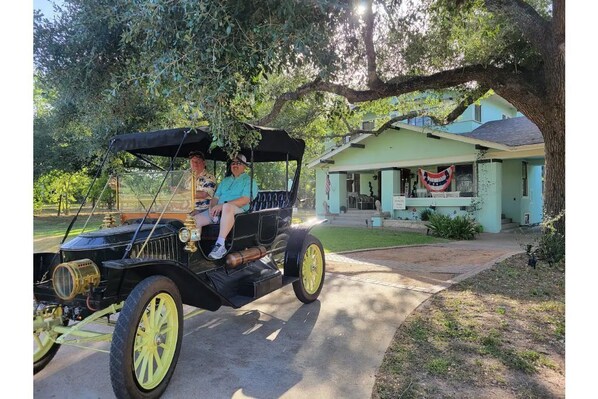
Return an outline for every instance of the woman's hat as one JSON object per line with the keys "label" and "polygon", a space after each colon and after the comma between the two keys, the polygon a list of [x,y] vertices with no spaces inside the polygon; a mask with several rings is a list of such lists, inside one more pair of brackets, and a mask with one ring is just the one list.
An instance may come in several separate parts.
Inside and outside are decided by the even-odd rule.
{"label": "woman's hat", "polygon": [[205,160],[205,156],[204,156],[203,152],[199,151],[192,151],[188,154],[188,158],[190,159],[194,157],[198,157]]}

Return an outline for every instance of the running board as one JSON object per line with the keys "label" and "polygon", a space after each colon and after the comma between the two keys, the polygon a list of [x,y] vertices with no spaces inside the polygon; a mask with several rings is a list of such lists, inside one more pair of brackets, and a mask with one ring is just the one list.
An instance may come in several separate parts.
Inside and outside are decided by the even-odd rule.
{"label": "running board", "polygon": [[282,275],[279,270],[266,269],[261,271],[258,275],[252,275],[247,277],[240,282],[239,289],[239,293],[243,296],[247,296],[256,299],[265,295],[282,287]]}

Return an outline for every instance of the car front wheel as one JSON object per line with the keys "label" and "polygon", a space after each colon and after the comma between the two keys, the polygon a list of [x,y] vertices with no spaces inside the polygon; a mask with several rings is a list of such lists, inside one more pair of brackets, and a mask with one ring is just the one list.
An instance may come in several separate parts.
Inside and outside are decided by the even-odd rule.
{"label": "car front wheel", "polygon": [[33,371],[35,375],[49,364],[61,346],[55,342],[59,335],[52,330],[52,326],[57,325],[67,325],[69,321],[62,318],[62,307],[52,307],[48,306],[41,309],[37,309],[37,304],[34,300],[34,323],[33,340],[34,344],[33,363]]}
{"label": "car front wheel", "polygon": [[118,318],[113,336],[110,353],[110,376],[115,395],[119,398],[157,398],[164,392],[173,374],[181,348],[183,326],[182,303],[179,291],[171,280],[163,276],[152,276],[140,282],[127,298]]}

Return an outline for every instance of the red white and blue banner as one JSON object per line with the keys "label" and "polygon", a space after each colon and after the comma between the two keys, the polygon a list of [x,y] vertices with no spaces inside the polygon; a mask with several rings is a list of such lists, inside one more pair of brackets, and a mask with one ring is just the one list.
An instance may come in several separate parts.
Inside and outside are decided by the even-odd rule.
{"label": "red white and blue banner", "polygon": [[452,165],[444,170],[440,172],[436,173],[427,171],[420,168],[418,171],[421,181],[424,185],[429,191],[441,192],[446,190],[449,187],[454,175],[456,166]]}

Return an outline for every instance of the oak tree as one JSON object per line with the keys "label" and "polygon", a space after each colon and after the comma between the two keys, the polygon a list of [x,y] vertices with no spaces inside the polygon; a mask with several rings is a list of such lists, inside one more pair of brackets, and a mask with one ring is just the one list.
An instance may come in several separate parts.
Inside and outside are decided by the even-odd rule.
{"label": "oak tree", "polygon": [[380,119],[377,129],[389,127],[393,121],[410,115],[410,93],[454,92],[452,106],[432,115],[437,123],[450,123],[470,104],[491,90],[506,99],[538,126],[544,136],[546,159],[545,190],[545,211],[548,217],[562,216],[556,226],[564,233],[565,185],[565,0],[253,0],[155,0],[147,1],[111,0],[66,0],[58,18],[52,21],[37,16],[35,22],[35,60],[40,79],[57,89],[57,111],[94,126],[97,133],[105,125],[112,134],[141,126],[165,127],[169,124],[209,124],[219,142],[234,151],[241,141],[255,141],[255,135],[246,133],[239,121],[286,127],[301,135],[313,129],[340,135],[355,129],[355,121],[366,112],[382,114],[393,107],[399,117]]}

